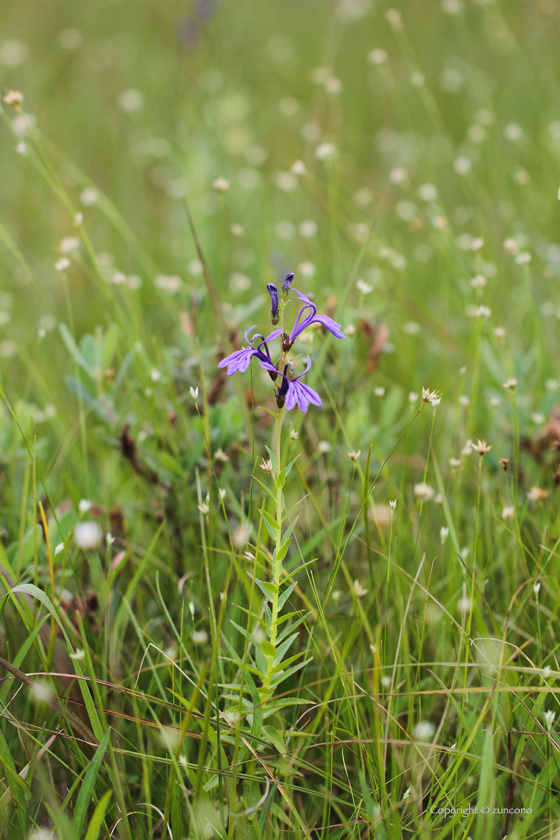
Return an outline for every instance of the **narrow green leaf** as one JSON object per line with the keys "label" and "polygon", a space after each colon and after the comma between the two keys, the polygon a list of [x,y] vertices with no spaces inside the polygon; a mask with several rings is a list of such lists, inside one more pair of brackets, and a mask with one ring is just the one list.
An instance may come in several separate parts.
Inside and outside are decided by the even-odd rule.
{"label": "narrow green leaf", "polygon": [[259,512],[263,514],[263,515],[270,525],[275,531],[280,530],[280,526],[278,523],[270,513],[264,510],[259,509]]}
{"label": "narrow green leaf", "polygon": [[264,654],[268,657],[272,657],[276,656],[276,649],[268,640],[263,640],[260,646]]}
{"label": "narrow green leaf", "polygon": [[80,837],[86,816],[88,807],[91,801],[98,773],[105,754],[110,737],[111,732],[110,728],[108,728],[100,743],[96,751],[84,778],[76,804],[73,825],[76,838]]}
{"label": "narrow green leaf", "polygon": [[286,749],[285,743],[281,734],[277,729],[269,725],[264,725],[262,728],[263,735],[277,750],[281,754],[285,753]]}
{"label": "narrow green leaf", "polygon": [[89,824],[84,840],[98,840],[102,825],[105,818],[105,814],[113,793],[113,790],[108,790],[104,795],[100,801]]}

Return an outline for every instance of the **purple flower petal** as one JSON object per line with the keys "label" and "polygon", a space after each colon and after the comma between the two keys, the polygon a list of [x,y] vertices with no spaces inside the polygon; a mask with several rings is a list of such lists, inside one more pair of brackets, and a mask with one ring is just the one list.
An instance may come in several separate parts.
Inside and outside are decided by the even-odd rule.
{"label": "purple flower petal", "polygon": [[252,348],[242,348],[225,358],[218,364],[218,368],[228,367],[227,373],[229,377],[236,372],[245,372],[250,364],[251,358],[257,351]]}
{"label": "purple flower petal", "polygon": [[296,380],[292,380],[289,384],[288,392],[286,398],[286,409],[290,410],[297,405],[303,413],[305,413],[309,403],[319,406],[323,405],[319,395],[310,387]]}
{"label": "purple flower petal", "polygon": [[334,335],[338,338],[346,338],[341,328],[342,326],[329,317],[324,315],[315,315],[312,321],[320,323]]}

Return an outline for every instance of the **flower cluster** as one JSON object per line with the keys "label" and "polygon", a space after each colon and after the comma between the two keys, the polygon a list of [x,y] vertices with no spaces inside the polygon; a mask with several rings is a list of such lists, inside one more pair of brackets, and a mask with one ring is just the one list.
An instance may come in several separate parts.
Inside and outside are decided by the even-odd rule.
{"label": "flower cluster", "polygon": [[[266,337],[259,333],[250,335],[257,325],[251,327],[245,334],[245,339],[248,345],[224,358],[219,364],[218,368],[227,368],[228,375],[247,370],[254,356],[262,368],[267,370],[276,388],[275,394],[278,408],[286,406],[288,411],[297,406],[305,413],[309,403],[321,406],[321,398],[311,387],[299,381],[311,368],[311,360],[308,356],[306,369],[297,376],[293,377],[293,362],[286,357],[295,341],[308,327],[315,323],[321,324],[337,338],[345,338],[340,325],[328,316],[317,314],[317,307],[304,293],[292,289],[303,304],[290,333],[277,328]],[[273,327],[279,323],[288,295],[294,275],[289,273],[283,282],[281,298],[277,287],[273,284],[267,285],[271,300],[271,315]],[[281,354],[275,365],[271,355],[268,344],[276,338],[281,338]]]}

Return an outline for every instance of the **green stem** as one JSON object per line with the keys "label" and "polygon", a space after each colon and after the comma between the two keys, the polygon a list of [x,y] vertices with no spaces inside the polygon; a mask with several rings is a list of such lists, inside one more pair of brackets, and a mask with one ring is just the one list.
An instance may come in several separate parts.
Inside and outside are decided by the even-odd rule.
{"label": "green stem", "polygon": [[[281,560],[279,560],[282,536],[282,487],[276,487],[276,543],[272,566],[274,590],[272,604],[272,618],[269,639],[271,646],[275,648],[277,632],[277,625],[281,575]],[[281,443],[282,409],[279,407],[277,415],[276,440],[276,454],[277,478],[281,470]],[[271,654],[267,659],[267,670],[264,685],[265,692],[268,700],[271,690],[270,686],[274,664],[275,654]]]}

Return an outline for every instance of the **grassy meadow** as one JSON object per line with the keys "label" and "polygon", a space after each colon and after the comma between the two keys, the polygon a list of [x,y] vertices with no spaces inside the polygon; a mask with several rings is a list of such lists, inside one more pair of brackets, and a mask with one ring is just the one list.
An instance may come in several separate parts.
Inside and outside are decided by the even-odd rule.
{"label": "grassy meadow", "polygon": [[[2,0],[0,27],[0,837],[10,840],[266,840],[560,837],[560,522],[560,226],[560,2],[551,0],[334,0],[167,0]],[[274,373],[257,356],[230,377],[219,362],[249,343],[244,334],[253,324],[264,338],[273,331],[268,283],[280,288],[288,272],[296,274],[287,298],[280,293],[280,326],[288,332],[302,306],[341,325],[343,339],[317,321],[280,349],[270,341]],[[288,408],[298,381],[315,391],[323,405]]]}

